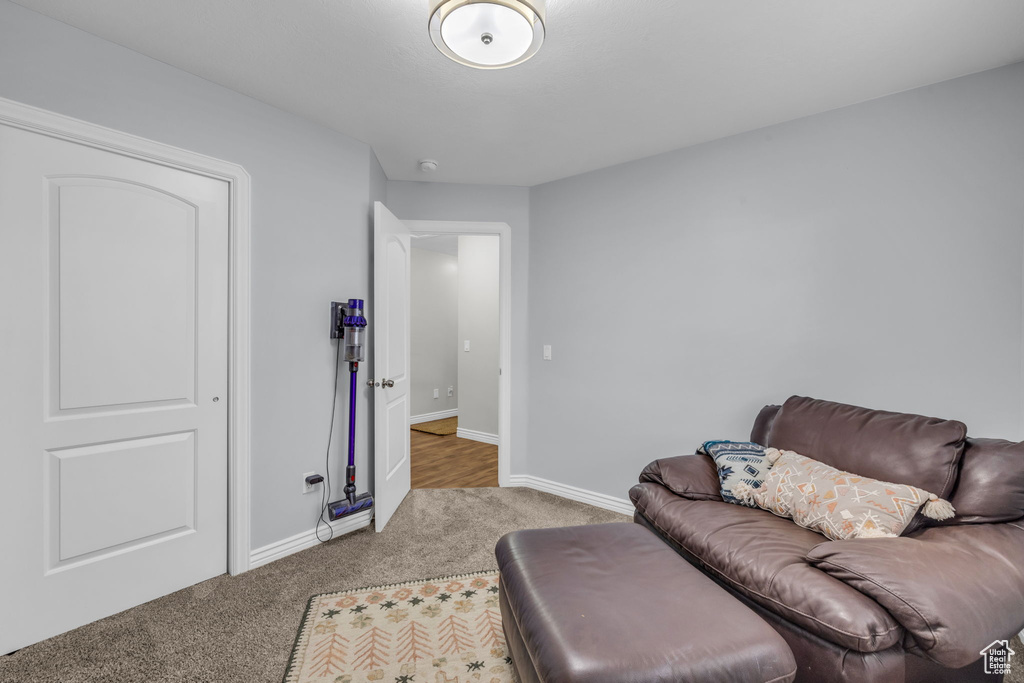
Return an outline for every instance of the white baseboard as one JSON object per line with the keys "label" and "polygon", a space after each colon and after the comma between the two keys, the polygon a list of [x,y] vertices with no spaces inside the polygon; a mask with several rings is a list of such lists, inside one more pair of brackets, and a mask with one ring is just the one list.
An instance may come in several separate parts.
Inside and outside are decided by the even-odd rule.
{"label": "white baseboard", "polygon": [[529,475],[511,475],[509,485],[526,487],[585,503],[604,509],[632,516],[635,508],[629,500],[595,492]]}
{"label": "white baseboard", "polygon": [[458,416],[458,408],[413,416],[410,417],[410,424],[415,424],[449,418]]}
{"label": "white baseboard", "polygon": [[[249,563],[249,568],[253,569],[314,546],[320,543],[316,536],[315,528],[251,551]],[[371,521],[373,510],[369,509],[330,523],[334,538],[368,526]],[[329,535],[325,526],[321,524],[321,538]]]}
{"label": "white baseboard", "polygon": [[472,430],[461,428],[457,429],[456,437],[485,443],[495,445],[499,445],[499,439],[498,435]]}

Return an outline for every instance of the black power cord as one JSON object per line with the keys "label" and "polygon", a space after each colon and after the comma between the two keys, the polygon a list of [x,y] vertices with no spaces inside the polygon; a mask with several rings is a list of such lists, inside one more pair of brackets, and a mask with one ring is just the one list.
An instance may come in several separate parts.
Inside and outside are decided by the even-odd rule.
{"label": "black power cord", "polygon": [[[338,391],[338,378],[340,367],[340,358],[343,341],[338,339],[334,378],[334,388],[332,404],[331,420],[328,443],[325,458],[325,483],[322,490],[322,504],[321,511],[316,524],[315,533],[317,540],[323,544],[333,539],[333,529],[330,525],[329,520],[323,519],[328,507],[331,494],[330,471],[330,451],[332,443],[335,420]],[[320,528],[322,523],[327,525],[330,535],[325,539],[320,538]]]}

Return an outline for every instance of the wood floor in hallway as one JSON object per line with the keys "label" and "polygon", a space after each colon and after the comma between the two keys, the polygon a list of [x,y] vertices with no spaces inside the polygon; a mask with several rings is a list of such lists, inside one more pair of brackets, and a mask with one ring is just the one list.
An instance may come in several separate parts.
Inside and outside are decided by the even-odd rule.
{"label": "wood floor in hallway", "polygon": [[455,435],[440,436],[411,430],[411,488],[469,488],[498,486],[497,446],[460,438]]}

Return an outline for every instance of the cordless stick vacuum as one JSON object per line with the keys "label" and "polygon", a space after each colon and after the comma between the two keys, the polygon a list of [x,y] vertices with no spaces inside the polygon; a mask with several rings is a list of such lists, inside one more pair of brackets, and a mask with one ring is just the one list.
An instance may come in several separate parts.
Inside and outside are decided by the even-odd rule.
{"label": "cordless stick vacuum", "polygon": [[363,299],[349,299],[346,306],[334,303],[332,319],[334,324],[332,333],[340,336],[339,343],[344,345],[344,360],[349,363],[350,384],[349,399],[348,458],[346,471],[344,492],[345,498],[328,504],[329,519],[333,521],[356,512],[369,509],[374,505],[372,495],[368,492],[357,495],[355,457],[356,403],[358,363],[364,360],[364,340],[367,321],[363,315]]}

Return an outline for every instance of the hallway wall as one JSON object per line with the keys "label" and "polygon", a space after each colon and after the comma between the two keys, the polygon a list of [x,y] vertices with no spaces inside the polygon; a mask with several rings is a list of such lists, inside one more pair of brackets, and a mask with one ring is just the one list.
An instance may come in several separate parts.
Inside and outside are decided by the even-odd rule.
{"label": "hallway wall", "polygon": [[[459,265],[457,256],[416,247],[418,240],[413,240],[411,265],[411,293],[410,310],[411,324],[410,413],[414,421],[417,416],[458,409],[459,357],[458,353],[459,323]],[[455,388],[454,396],[448,398],[447,391],[450,386]],[[436,388],[439,394],[438,399],[432,396]]]}

